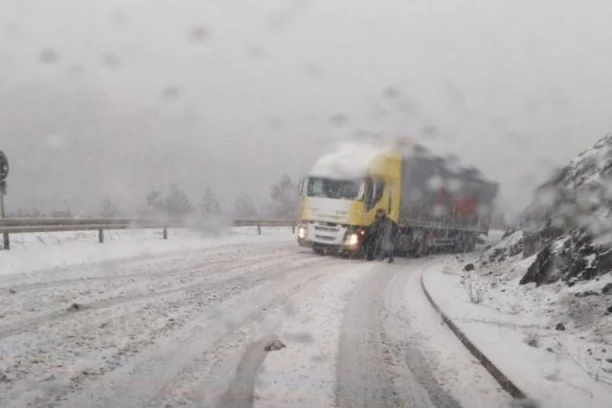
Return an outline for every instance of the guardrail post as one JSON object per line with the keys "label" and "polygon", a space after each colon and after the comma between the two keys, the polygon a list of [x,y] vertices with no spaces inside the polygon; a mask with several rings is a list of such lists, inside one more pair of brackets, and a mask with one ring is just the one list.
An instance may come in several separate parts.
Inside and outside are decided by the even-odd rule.
{"label": "guardrail post", "polygon": [[259,224],[257,224],[258,235],[261,235],[261,225]]}
{"label": "guardrail post", "polygon": [[292,234],[296,233],[295,232],[295,224],[292,224]]}
{"label": "guardrail post", "polygon": [[168,239],[168,231],[167,227],[164,227],[163,230],[163,239],[166,240]]}
{"label": "guardrail post", "polygon": [[99,229],[98,232],[99,243],[104,243],[104,233],[103,229]]}

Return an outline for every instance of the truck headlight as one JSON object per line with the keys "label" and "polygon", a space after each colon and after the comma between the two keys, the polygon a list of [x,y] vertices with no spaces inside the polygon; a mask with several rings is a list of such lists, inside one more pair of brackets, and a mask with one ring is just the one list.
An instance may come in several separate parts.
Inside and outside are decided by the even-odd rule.
{"label": "truck headlight", "polygon": [[307,231],[305,227],[299,225],[297,233],[299,239],[305,239]]}
{"label": "truck headlight", "polygon": [[346,245],[350,246],[354,246],[358,244],[359,242],[359,238],[358,234],[354,233],[352,233],[348,235],[346,241]]}

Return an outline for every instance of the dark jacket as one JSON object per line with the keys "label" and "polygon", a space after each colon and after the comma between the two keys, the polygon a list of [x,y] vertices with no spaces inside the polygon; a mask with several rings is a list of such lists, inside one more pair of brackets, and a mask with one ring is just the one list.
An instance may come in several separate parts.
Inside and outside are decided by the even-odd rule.
{"label": "dark jacket", "polygon": [[382,215],[373,222],[370,229],[376,248],[383,251],[392,251],[394,248],[394,241],[397,228],[397,224],[386,215]]}

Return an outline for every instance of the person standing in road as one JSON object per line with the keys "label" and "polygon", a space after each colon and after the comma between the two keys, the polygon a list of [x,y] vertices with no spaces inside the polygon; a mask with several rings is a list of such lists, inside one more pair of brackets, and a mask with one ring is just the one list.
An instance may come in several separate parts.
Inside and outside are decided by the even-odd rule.
{"label": "person standing in road", "polygon": [[379,219],[380,215],[380,211],[375,212],[375,218],[371,225],[368,228],[368,232],[366,236],[366,240],[364,244],[364,252],[365,260],[371,261],[377,258],[379,250],[378,249],[379,234],[380,224]]}
{"label": "person standing in road", "polygon": [[374,253],[376,258],[383,260],[388,257],[389,258],[388,263],[394,263],[394,240],[395,232],[397,229],[396,223],[390,218],[387,215],[383,209],[378,209],[376,213],[376,218],[371,227],[371,231],[373,235],[375,248]]}

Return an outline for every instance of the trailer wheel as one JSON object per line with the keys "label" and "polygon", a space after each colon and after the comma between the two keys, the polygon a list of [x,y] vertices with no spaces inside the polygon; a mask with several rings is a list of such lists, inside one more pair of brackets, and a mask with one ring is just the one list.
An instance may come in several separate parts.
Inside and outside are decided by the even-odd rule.
{"label": "trailer wheel", "polygon": [[467,245],[466,252],[471,252],[475,251],[476,247],[476,238],[472,236],[469,240]]}
{"label": "trailer wheel", "polygon": [[460,253],[465,253],[472,252],[475,250],[476,246],[476,238],[472,235],[463,235],[459,241],[457,245],[457,247]]}
{"label": "trailer wheel", "polygon": [[419,240],[417,244],[413,247],[412,254],[413,258],[419,258],[426,255],[426,248],[425,241],[423,240]]}

